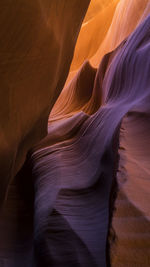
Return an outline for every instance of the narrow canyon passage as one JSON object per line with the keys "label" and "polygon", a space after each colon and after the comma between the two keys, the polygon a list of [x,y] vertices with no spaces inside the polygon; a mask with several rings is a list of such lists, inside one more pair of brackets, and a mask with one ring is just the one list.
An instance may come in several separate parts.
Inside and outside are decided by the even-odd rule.
{"label": "narrow canyon passage", "polygon": [[1,2],[0,28],[2,44],[0,46],[1,70],[1,111],[0,115],[1,155],[0,167],[1,179],[0,195],[1,199],[0,228],[0,267],[103,267],[107,266],[120,267],[150,267],[150,210],[149,206],[150,198],[150,179],[149,160],[150,134],[149,130],[150,112],[150,4],[149,0],[111,0],[57,1],[39,0],[27,2],[5,0]]}

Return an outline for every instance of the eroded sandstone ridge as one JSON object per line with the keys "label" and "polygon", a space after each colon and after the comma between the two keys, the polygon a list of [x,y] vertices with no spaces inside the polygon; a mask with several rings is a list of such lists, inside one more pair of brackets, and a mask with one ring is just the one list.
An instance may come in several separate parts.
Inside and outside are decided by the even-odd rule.
{"label": "eroded sandstone ridge", "polygon": [[[150,110],[149,106],[150,94],[150,6],[149,0],[94,0],[90,1],[66,0],[50,1],[46,0],[26,1],[6,1],[1,4],[1,63],[1,133],[1,185],[0,190],[2,207],[0,221],[0,267],[50,267],[103,267],[107,266],[122,267],[150,267],[150,210],[149,206],[150,198],[149,190],[150,184],[150,140]],[[89,2],[89,9],[86,13]]]}

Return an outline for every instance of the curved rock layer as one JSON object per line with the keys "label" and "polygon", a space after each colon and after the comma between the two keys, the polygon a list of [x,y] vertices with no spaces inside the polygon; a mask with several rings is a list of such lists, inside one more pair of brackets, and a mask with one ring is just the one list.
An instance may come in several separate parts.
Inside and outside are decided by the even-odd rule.
{"label": "curved rock layer", "polygon": [[[111,249],[111,262],[113,266],[149,266],[149,254],[150,248],[149,237],[150,233],[149,212],[149,187],[150,182],[149,175],[149,129],[150,69],[150,15],[137,27],[134,33],[113,52],[106,55],[103,59],[95,76],[95,70],[86,61],[68,87],[68,92],[65,96],[62,110],[50,115],[49,133],[45,140],[35,148],[31,156],[35,193],[35,233],[36,237],[35,246],[38,252],[40,264],[56,266],[105,266],[109,264],[108,249],[108,231],[110,227],[112,211],[112,202],[110,203],[116,168],[116,164],[120,127],[124,129],[123,140],[120,136],[120,162],[118,167],[120,172],[119,178],[124,181],[119,192],[116,203],[117,210],[113,218],[113,227],[117,236],[116,247]],[[86,95],[84,91],[84,77],[88,78]],[[89,90],[93,83],[93,91]],[[122,160],[122,154],[127,158]],[[114,186],[113,190],[118,190]]]}
{"label": "curved rock layer", "polygon": [[[48,135],[29,152],[26,162],[9,187],[8,196],[1,215],[0,226],[0,266],[13,267],[27,267],[34,266],[47,267],[51,266],[58,267],[103,267],[111,265],[116,267],[127,266],[141,266],[148,267],[150,262],[150,247],[149,238],[150,234],[149,189],[150,180],[149,173],[149,124],[150,110],[149,106],[150,94],[150,26],[149,1],[132,1],[128,9],[123,9],[125,13],[121,17],[119,12],[129,1],[120,1],[115,9],[117,1],[96,1],[91,7],[82,27],[88,26],[88,22],[93,20],[95,10],[99,7],[101,13],[105,5],[109,9],[112,4],[114,16],[107,26],[109,30],[104,33],[103,42],[108,41],[111,34],[114,38],[111,46],[99,54],[102,39],[98,40],[96,47],[79,61],[97,54],[100,64],[97,70],[86,60],[71,81],[62,91],[50,115],[48,126]],[[125,27],[121,36],[116,34],[115,21],[117,17],[119,13],[120,31]],[[131,22],[133,10],[140,10],[139,17]],[[111,230],[112,226],[117,237],[116,242],[112,242]],[[74,1],[68,1],[69,7],[76,6]],[[114,201],[117,193],[117,198],[115,204],[117,210],[114,214]],[[54,79],[62,76],[57,71]],[[61,67],[67,69],[63,65],[63,59],[60,58]],[[128,14],[129,24],[124,25]],[[56,90],[52,96],[58,96]],[[101,59],[105,52],[109,52],[105,56]],[[51,25],[48,19],[47,26]],[[132,30],[134,32],[127,37]],[[110,52],[114,47],[115,51]],[[77,68],[82,64],[78,63]],[[118,153],[120,158],[118,163]]]}
{"label": "curved rock layer", "polygon": [[109,52],[115,49],[125,38],[129,36],[139,23],[149,14],[150,10],[150,5],[149,0],[110,0],[112,1],[104,0],[93,0],[90,5],[85,19],[85,23],[83,23],[79,36],[76,47],[74,57],[72,62],[71,69],[66,84],[73,78],[78,69],[78,67],[82,65],[85,59],[88,59],[93,67],[98,67],[99,63],[104,55]]}

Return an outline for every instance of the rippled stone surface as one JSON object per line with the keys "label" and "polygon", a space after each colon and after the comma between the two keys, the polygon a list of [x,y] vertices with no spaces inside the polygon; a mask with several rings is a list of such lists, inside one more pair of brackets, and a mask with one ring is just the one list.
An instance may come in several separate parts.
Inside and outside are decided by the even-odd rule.
{"label": "rippled stone surface", "polygon": [[[10,105],[4,105],[11,110],[9,120],[5,121],[2,134],[13,142],[7,143],[8,151],[2,142],[6,157],[2,157],[5,164],[1,169],[7,179],[2,179],[2,196],[8,191],[7,199],[3,203],[0,221],[0,266],[13,267],[47,266],[62,267],[70,266],[95,267],[112,266],[116,267],[129,266],[135,267],[140,266],[148,267],[150,263],[150,230],[149,187],[150,183],[149,156],[149,124],[150,110],[149,106],[150,92],[150,5],[148,0],[129,1],[125,0],[115,1],[91,1],[88,11],[81,28],[67,82],[63,88],[71,62],[78,32],[85,14],[89,1],[84,1],[78,5],[73,1],[43,2],[39,0],[31,4],[12,6],[14,12],[20,11],[20,21],[24,21],[18,25],[18,19],[13,20],[17,28],[18,34],[15,39],[13,34],[8,34],[8,38],[13,38],[14,46],[11,46],[10,57],[4,47],[1,54],[5,59],[3,73],[11,94],[9,99]],[[3,117],[9,114],[6,108],[2,113]],[[8,166],[7,158],[13,161],[13,165]],[[48,135],[42,139],[46,133],[47,120],[48,122]],[[29,151],[24,166],[22,167],[27,151]],[[12,1],[7,1],[10,5],[6,12],[11,9]],[[19,42],[26,37],[24,46]],[[117,239],[113,240],[112,227]],[[16,177],[9,182],[16,172]]]}

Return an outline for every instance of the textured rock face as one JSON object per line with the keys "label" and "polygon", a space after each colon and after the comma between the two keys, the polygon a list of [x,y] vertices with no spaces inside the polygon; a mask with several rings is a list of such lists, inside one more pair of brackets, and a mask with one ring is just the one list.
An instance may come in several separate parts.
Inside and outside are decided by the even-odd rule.
{"label": "textured rock face", "polygon": [[79,1],[75,0],[69,1],[57,0],[34,0],[28,1],[24,0],[20,1],[2,0],[0,4],[0,37],[1,41],[0,50],[0,79],[1,83],[0,100],[1,109],[0,114],[0,177],[1,181],[0,192],[0,203],[4,199],[8,186],[10,180],[14,175],[19,170],[25,159],[26,153],[36,142],[46,135],[47,131],[47,122],[49,113],[62,89],[67,75],[72,58],[77,36],[83,19],[90,0]]}
{"label": "textured rock face", "polygon": [[[4,203],[0,219],[0,266],[13,267],[50,267],[103,267],[111,265],[115,267],[138,266],[149,267],[150,244],[149,239],[150,232],[149,207],[150,196],[149,191],[150,180],[149,171],[149,121],[150,111],[149,107],[150,91],[150,15],[148,16],[150,9],[149,1],[144,0],[132,1],[125,0],[115,1],[97,0],[92,2],[82,26],[70,72],[74,77],[63,89],[58,97],[65,81],[71,60],[76,37],[89,2],[84,1],[77,5],[77,1],[40,1],[28,4],[26,9],[18,4],[19,12],[33,12],[31,16],[27,14],[33,23],[28,29],[27,42],[24,46],[28,53],[24,56],[17,48],[18,61],[13,60],[18,67],[17,72],[10,70],[11,77],[18,85],[17,99],[22,98],[22,106],[18,99],[20,107],[13,117],[16,122],[12,121],[17,130],[7,131],[11,137],[16,133],[12,146],[7,144],[8,149],[12,148],[12,155],[5,149],[10,159],[16,159],[13,171],[19,169],[27,150],[36,142],[30,151],[23,167],[10,184],[7,199]],[[112,225],[117,237],[117,242],[110,245],[111,241],[110,229]],[[48,112],[52,109],[48,123],[48,135],[37,143],[44,133],[48,117]],[[20,155],[12,157],[14,152],[14,144],[20,143],[22,147],[17,146]],[[27,101],[22,95],[24,88],[28,88]],[[29,59],[30,54],[30,71],[25,67]],[[19,86],[21,82],[30,86],[23,87]],[[38,22],[38,27],[33,28],[34,22]],[[100,32],[102,36],[98,36],[98,30],[103,27]],[[24,28],[19,34],[26,33]],[[114,196],[116,209],[114,214]],[[108,15],[110,19],[104,24]],[[17,54],[11,53],[12,58]],[[89,26],[89,40],[87,34]],[[90,51],[90,42],[93,44]],[[24,137],[20,134],[24,131]],[[21,137],[17,136],[18,131]]]}
{"label": "textured rock face", "polygon": [[132,0],[134,1],[126,0],[110,0],[112,1],[104,0],[92,0],[80,32],[75,51],[74,57],[72,62],[71,69],[67,82],[70,81],[77,71],[79,67],[83,62],[87,58],[94,67],[98,67],[100,62],[105,54],[115,49],[124,39],[128,37],[140,22],[145,17],[149,14],[150,10],[150,5],[149,0]]}
{"label": "textured rock face", "polygon": [[[53,261],[58,267],[61,260],[63,266],[81,266],[107,266],[106,254],[108,231],[111,210],[110,195],[113,181],[118,139],[122,119],[127,117],[122,126],[125,130],[124,142],[120,138],[120,148],[126,156],[127,160],[123,159],[119,149],[121,159],[119,166],[120,173],[118,180],[126,176],[127,182],[121,185],[116,204],[117,211],[113,219],[113,226],[118,238],[115,250],[112,251],[111,260],[113,266],[137,266],[141,264],[148,267],[150,246],[149,241],[149,195],[147,191],[150,182],[149,177],[149,130],[149,117],[150,77],[149,48],[150,42],[149,38],[150,16],[138,26],[134,33],[113,52],[104,57],[96,74],[90,100],[86,98],[86,105],[82,99],[83,105],[76,110],[72,103],[76,104],[76,94],[73,93],[72,98],[68,95],[68,107],[60,101],[57,116],[52,113],[49,125],[49,134],[43,143],[36,148],[32,155],[32,163],[35,193],[35,215],[37,239],[36,244],[38,251],[42,251],[39,261],[44,262],[46,267]],[[84,77],[82,73],[87,72],[87,77],[92,79],[94,70],[85,63],[80,71],[68,87],[73,92],[79,89],[78,85],[83,84],[79,79]],[[92,110],[93,105],[99,107],[96,112]],[[142,221],[145,229],[140,229]],[[128,245],[132,251],[128,253]],[[123,168],[127,169],[125,175]],[[64,250],[60,248],[65,244]]]}

